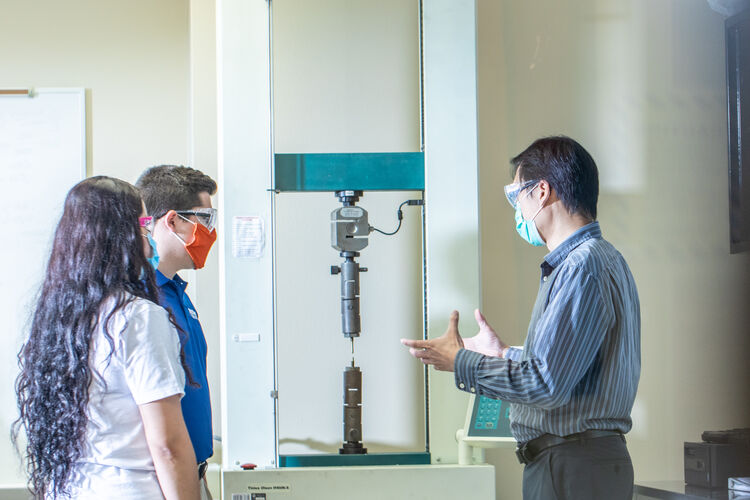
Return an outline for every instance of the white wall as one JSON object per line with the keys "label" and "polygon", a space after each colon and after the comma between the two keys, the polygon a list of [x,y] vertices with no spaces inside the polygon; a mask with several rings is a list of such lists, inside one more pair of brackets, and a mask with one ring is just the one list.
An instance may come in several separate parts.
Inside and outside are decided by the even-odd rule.
{"label": "white wall", "polygon": [[[604,236],[624,254],[636,278],[642,306],[642,376],[633,415],[634,427],[628,438],[637,480],[683,479],[683,441],[699,440],[702,430],[749,426],[748,365],[744,359],[750,343],[747,333],[749,255],[729,255],[726,116],[723,19],[702,0],[664,0],[560,2],[555,1],[525,2],[479,0],[480,145],[484,290],[483,303],[489,319],[510,342],[522,342],[536,292],[540,262],[546,251],[532,249],[514,234],[512,210],[503,199],[501,189],[510,179],[507,161],[540,135],[563,133],[580,140],[599,163],[601,182],[599,217]],[[488,454],[497,466],[498,494],[507,489],[508,498],[520,497],[521,469],[507,450]]]}
{"label": "white wall", "polygon": [[[88,162],[90,175],[106,174],[134,182],[144,168],[157,163],[187,163],[189,136],[189,32],[187,0],[166,0],[155,2],[140,0],[125,2],[74,0],[63,2],[42,0],[33,2],[3,1],[0,19],[0,88],[35,87],[83,87],[87,89]],[[19,472],[18,462],[5,432],[0,440],[0,484],[25,482]],[[0,351],[10,353],[18,352],[20,332],[4,332],[0,339]],[[15,401],[0,401],[0,421],[7,423],[16,418]],[[30,187],[44,179],[35,179],[29,171]],[[1,384],[12,385],[14,380],[1,380]],[[65,193],[72,186],[60,186]]]}
{"label": "white wall", "polygon": [[188,6],[186,0],[169,0],[158,2],[139,0],[127,3],[74,0],[63,3],[47,0],[34,2],[4,2],[0,25],[0,55],[3,61],[0,83],[3,87],[82,87],[88,88],[90,173],[112,175],[133,182],[144,167],[157,163],[187,161],[188,147]]}

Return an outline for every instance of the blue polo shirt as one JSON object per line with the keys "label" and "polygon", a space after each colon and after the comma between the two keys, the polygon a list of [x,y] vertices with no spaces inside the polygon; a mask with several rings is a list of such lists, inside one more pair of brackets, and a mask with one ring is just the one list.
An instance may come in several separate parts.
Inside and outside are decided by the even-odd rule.
{"label": "blue polo shirt", "polygon": [[161,305],[172,313],[178,326],[183,330],[179,335],[184,351],[186,365],[190,368],[193,379],[201,387],[192,387],[186,382],[185,394],[181,401],[183,415],[195,452],[198,463],[205,461],[213,454],[212,425],[210,398],[206,368],[207,343],[194,306],[185,291],[187,283],[176,274],[172,280],[156,269],[156,282],[160,290],[159,297]]}

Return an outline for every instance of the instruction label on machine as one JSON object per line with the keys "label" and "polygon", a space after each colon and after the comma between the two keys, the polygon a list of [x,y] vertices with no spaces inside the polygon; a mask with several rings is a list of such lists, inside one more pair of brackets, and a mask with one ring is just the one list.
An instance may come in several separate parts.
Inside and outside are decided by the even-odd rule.
{"label": "instruction label on machine", "polygon": [[265,242],[265,232],[263,219],[259,216],[234,216],[232,222],[232,255],[236,258],[259,259],[264,256]]}
{"label": "instruction label on machine", "polygon": [[[248,495],[245,493],[247,500],[264,499],[272,500],[278,496],[284,496],[291,493],[291,485],[286,483],[252,483],[247,486]],[[235,495],[233,494],[233,500]]]}

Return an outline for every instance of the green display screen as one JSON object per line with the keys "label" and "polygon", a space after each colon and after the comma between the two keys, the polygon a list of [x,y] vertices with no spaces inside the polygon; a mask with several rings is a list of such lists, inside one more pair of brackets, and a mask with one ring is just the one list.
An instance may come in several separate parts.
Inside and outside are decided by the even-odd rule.
{"label": "green display screen", "polygon": [[492,399],[482,395],[475,397],[470,426],[468,432],[468,437],[511,437],[509,414],[510,410],[510,403],[497,399]]}

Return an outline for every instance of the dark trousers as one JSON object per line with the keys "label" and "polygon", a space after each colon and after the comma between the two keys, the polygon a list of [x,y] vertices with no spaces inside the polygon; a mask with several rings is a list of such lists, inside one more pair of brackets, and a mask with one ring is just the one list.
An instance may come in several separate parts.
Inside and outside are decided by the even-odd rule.
{"label": "dark trousers", "polygon": [[523,474],[523,500],[631,500],[633,496],[633,469],[631,459],[626,446],[624,436],[608,436],[566,443],[543,450],[533,462],[525,466]]}

